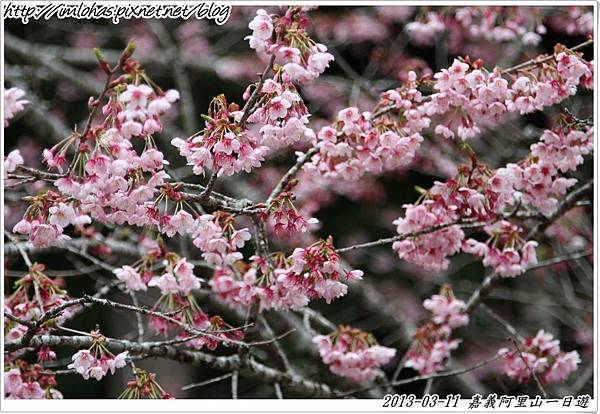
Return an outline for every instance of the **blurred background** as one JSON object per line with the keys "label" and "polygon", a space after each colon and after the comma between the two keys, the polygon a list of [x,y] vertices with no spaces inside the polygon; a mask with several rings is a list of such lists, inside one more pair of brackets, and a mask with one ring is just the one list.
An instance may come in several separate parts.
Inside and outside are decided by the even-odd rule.
{"label": "blurred background", "polygon": [[[134,55],[163,89],[174,88],[182,92],[182,101],[172,109],[164,131],[155,142],[171,162],[169,174],[181,180],[202,183],[168,142],[174,137],[185,137],[203,127],[202,115],[213,97],[223,92],[231,102],[242,103],[242,93],[266,66],[244,40],[257,7],[233,7],[231,19],[221,27],[208,20],[131,20],[115,25],[108,21],[63,20],[33,21],[26,25],[14,20],[5,20],[5,87],[17,86],[26,91],[27,106],[4,132],[5,154],[18,147],[28,166],[41,167],[41,152],[64,138],[87,118],[87,99],[101,90],[104,77],[91,50],[98,46],[112,63],[132,38],[138,46]],[[335,60],[319,79],[299,88],[312,114],[311,127],[325,125],[344,106],[372,109],[380,92],[399,86],[411,69],[423,76],[449,66],[457,55],[483,60],[486,68],[506,67],[552,51],[556,42],[571,47],[584,41],[593,29],[592,8],[570,7],[473,7],[469,16],[459,7],[321,7],[311,12],[313,38],[327,45]],[[392,221],[403,214],[402,206],[419,198],[414,186],[427,188],[454,175],[458,164],[468,161],[452,142],[429,134],[412,166],[333,188],[316,188],[305,182],[298,187],[298,206],[323,224],[316,234],[299,236],[291,240],[274,236],[273,249],[288,252],[319,237],[333,236],[337,248],[396,234]],[[350,252],[343,256],[352,265],[365,271],[365,281],[330,306],[318,301],[310,304],[335,323],[348,324],[373,333],[381,344],[398,349],[398,357],[402,355],[417,325],[429,316],[420,303],[450,282],[458,299],[466,299],[485,276],[481,263],[466,255],[455,255],[447,272],[428,273],[399,260],[389,245]],[[546,388],[554,395],[593,394],[593,260],[591,256],[531,271],[515,280],[504,280],[485,303],[514,325],[523,336],[535,335],[542,328],[560,338],[563,351],[578,350],[582,357],[580,369],[565,383]],[[593,114],[593,95],[580,93],[557,107],[523,117],[507,117],[498,127],[484,131],[472,144],[480,158],[493,169],[525,157],[543,129],[553,126],[553,119],[565,108],[581,119]],[[185,385],[218,376],[220,372],[170,361],[145,359],[136,364],[157,374],[157,381],[177,398],[231,398],[229,381],[183,391]],[[540,261],[578,250],[592,249],[592,200],[574,209],[550,228],[537,253]],[[535,384],[519,384],[502,375],[497,362],[455,378],[434,381],[431,393],[536,395]],[[470,325],[455,334],[464,341],[452,357],[451,368],[469,367],[507,344],[504,329],[484,312],[475,312]],[[69,294],[91,293],[115,279],[113,275],[66,251],[48,251],[35,259],[47,265],[48,275],[64,276]],[[262,201],[294,160],[294,150],[288,149],[274,153],[266,164],[251,175],[243,174],[218,182],[217,191]],[[66,398],[115,398],[132,377],[127,368],[98,382],[71,375],[58,376],[58,388]],[[88,331],[98,324],[106,336],[136,339],[136,321],[134,315],[96,306],[71,321],[69,327]],[[282,340],[293,365],[310,379],[330,381],[332,376],[308,346],[293,334]],[[41,191],[38,183],[5,193],[5,227],[10,230],[25,212],[21,197]],[[243,316],[220,304],[206,291],[200,291],[197,300],[206,312],[221,315],[234,326],[243,323]],[[273,387],[240,379],[239,398],[274,398]],[[5,261],[4,288],[7,295],[24,268],[17,255]],[[267,317],[277,332],[284,332],[297,315],[269,312]],[[95,253],[114,266],[131,263],[123,255],[100,250]],[[195,260],[201,257],[185,240],[173,248]],[[70,350],[60,350],[53,366],[59,370],[70,362]],[[592,175],[592,162],[587,162],[574,176],[582,180]],[[128,295],[116,290],[107,297],[123,302],[129,301]],[[424,383],[413,383],[404,392],[423,393]],[[150,307],[158,297],[150,293],[139,300]],[[446,29],[435,32],[436,18],[443,19]],[[220,346],[217,355],[236,352]],[[593,59],[591,47],[584,51],[586,59]],[[394,360],[386,369],[390,374],[398,361]],[[209,280],[209,272],[200,268],[201,276]],[[126,229],[117,236],[127,241]],[[406,368],[403,377],[415,374]]]}

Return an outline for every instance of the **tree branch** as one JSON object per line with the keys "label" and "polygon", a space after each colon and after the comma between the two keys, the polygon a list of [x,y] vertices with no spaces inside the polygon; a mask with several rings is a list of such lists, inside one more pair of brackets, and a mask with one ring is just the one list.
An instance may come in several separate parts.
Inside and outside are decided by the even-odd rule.
{"label": "tree branch", "polygon": [[491,223],[487,222],[471,222],[457,221],[448,223],[436,225],[425,229],[414,232],[399,235],[374,241],[336,249],[337,253],[342,253],[358,249],[371,247],[384,245],[403,240],[416,237],[441,230],[448,227],[455,226],[455,225],[461,228],[481,228]]}
{"label": "tree branch", "polygon": [[497,355],[496,355],[467,368],[427,375],[421,375],[401,380],[389,382],[385,384],[381,384],[355,389],[341,394],[340,397],[345,397],[376,388],[387,386],[388,387],[395,387],[408,384],[419,381],[428,380],[437,378],[448,377],[459,375],[469,372],[502,358],[502,355]]}
{"label": "tree branch", "polygon": [[[273,384],[278,383],[285,386],[306,397],[325,398],[337,398],[342,392],[332,388],[327,385],[302,378],[298,375],[280,371],[266,366],[250,358],[246,364],[241,364],[239,356],[214,356],[203,352],[183,350],[167,345],[156,345],[152,343],[141,343],[107,338],[105,344],[110,351],[116,353],[127,351],[135,355],[140,354],[149,357],[159,357],[178,361],[195,366],[204,366],[218,370],[230,372],[237,371],[241,375],[249,379],[254,379],[266,384]],[[60,336],[43,335],[32,338],[30,346],[36,348],[43,346],[64,346],[79,349],[89,348],[92,344],[92,338],[88,336]],[[14,349],[18,344],[14,341],[5,343],[5,350]]]}

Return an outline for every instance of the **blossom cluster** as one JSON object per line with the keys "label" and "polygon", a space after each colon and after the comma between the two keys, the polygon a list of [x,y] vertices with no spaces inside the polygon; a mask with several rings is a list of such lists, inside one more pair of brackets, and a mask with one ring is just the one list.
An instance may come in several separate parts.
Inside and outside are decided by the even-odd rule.
{"label": "blossom cluster", "polygon": [[113,375],[116,370],[125,366],[127,362],[128,350],[116,355],[112,354],[106,347],[99,342],[95,342],[91,349],[81,350],[76,353],[72,356],[72,363],[68,365],[68,368],[73,369],[86,380],[93,378],[99,381],[110,371]]}
{"label": "blossom cluster", "polygon": [[[449,264],[447,257],[456,253],[460,250],[461,242],[464,237],[463,231],[457,225],[451,225],[436,231],[394,242],[392,247],[401,259],[420,266],[427,270],[432,270],[436,271],[447,268]],[[421,205],[405,205],[406,213],[404,218],[399,218],[393,222],[397,227],[398,234],[402,235],[414,233],[445,225],[453,221],[448,219],[447,214],[451,210],[441,207],[433,200],[425,200]]]}
{"label": "blossom cluster", "polygon": [[291,234],[308,231],[310,227],[316,225],[319,221],[315,218],[306,218],[298,211],[293,202],[295,196],[291,189],[295,184],[295,182],[289,185],[276,197],[272,201],[261,214],[262,219],[272,224],[273,229],[276,234]]}
{"label": "blossom cluster", "polygon": [[[172,320],[156,315],[151,317],[149,325],[156,334],[167,337],[171,328],[175,329],[177,333],[176,338],[185,341],[185,345],[198,349],[205,347],[214,351],[220,343],[226,346],[231,346],[244,337],[244,331],[240,329],[235,329],[218,315],[210,316],[203,311],[197,303],[193,295],[189,294],[185,295],[178,293],[168,293],[170,294],[161,296],[151,310],[164,314],[172,314]],[[198,332],[191,337],[190,329],[184,329],[184,325]]]}
{"label": "blossom cluster", "polygon": [[174,397],[169,393],[164,390],[156,380],[156,374],[148,372],[138,368],[134,368],[135,379],[127,382],[125,390],[119,395],[118,399],[173,399]]}
{"label": "blossom cluster", "polygon": [[524,162],[517,164],[510,163],[505,167],[498,169],[490,179],[490,187],[497,194],[499,201],[498,209],[502,209],[518,201],[522,204],[536,209],[542,214],[547,216],[554,211],[558,202],[577,181],[575,178],[566,178],[559,174],[576,170],[579,165],[583,164],[583,157],[593,151],[593,128],[587,126],[582,129],[569,126],[565,126],[550,130],[544,130],[539,142],[531,145],[531,155]]}
{"label": "blossom cluster", "polygon": [[57,384],[56,377],[46,370],[44,370],[40,364],[29,364],[22,360],[16,360],[14,364],[7,368],[4,373],[4,398],[9,399],[63,399],[62,393],[55,388]]}
{"label": "blossom cluster", "polygon": [[[109,223],[120,224],[126,223],[140,226],[160,224],[160,213],[152,201],[155,188],[163,184],[168,175],[164,171],[156,172],[145,184],[141,178],[141,170],[153,171],[156,165],[150,158],[160,154],[155,150],[147,150],[141,157],[134,157],[130,154],[124,155],[123,159],[115,159],[111,160],[108,156],[96,153],[85,162],[85,175],[81,178],[69,176],[56,180],[55,185],[61,194],[51,191],[34,197],[22,221],[15,226],[13,231],[22,234],[28,234],[31,242],[37,246],[47,246],[54,245],[70,238],[62,232],[68,225],[81,226],[91,223],[91,218]],[[105,134],[126,142],[115,129]],[[131,171],[131,176],[137,176],[137,180],[127,177],[130,168],[138,171]],[[162,153],[157,157],[162,159]]]}
{"label": "blossom cluster", "polygon": [[2,92],[3,90],[4,110],[4,127],[8,126],[10,121],[15,115],[23,110],[25,105],[29,101],[21,99],[25,96],[25,92],[20,89],[15,87],[7,89],[3,87]]}
{"label": "blossom cluster", "polygon": [[[447,69],[443,69],[434,75],[435,81],[417,78],[415,72],[409,72],[407,81],[402,87],[382,93],[376,109],[372,112],[362,112],[354,106],[339,111],[336,122],[332,125],[321,128],[316,135],[318,151],[303,168],[303,175],[312,181],[320,182],[322,177],[335,184],[341,180],[355,181],[367,173],[377,174],[407,165],[413,160],[423,140],[421,133],[432,124],[436,125],[435,133],[448,138],[460,137],[464,140],[479,136],[482,126],[496,125],[506,113],[527,114],[561,102],[576,92],[578,86],[590,89],[593,85],[593,66],[578,54],[559,48],[554,56],[539,65],[534,64],[521,70],[522,76],[510,75],[509,80],[505,79],[506,75],[499,67],[490,72],[483,68],[481,61],[457,60]],[[435,93],[424,98],[418,88],[422,85],[433,86]],[[558,189],[567,182],[559,179]]]}
{"label": "blossom cluster", "polygon": [[557,13],[548,17],[549,23],[556,31],[570,35],[582,35],[587,36],[593,33],[594,29],[594,21],[593,12],[584,7],[578,6],[567,6],[567,12]]}
{"label": "blossom cluster", "polygon": [[[139,226],[159,226],[161,222],[160,210],[154,202],[155,191],[164,184],[168,176],[163,169],[163,154],[154,147],[148,146],[142,154],[138,156],[131,144],[116,128],[110,128],[100,136],[99,149],[90,154],[83,166],[84,171],[81,177],[69,176],[56,180],[55,185],[60,192],[78,201],[80,210],[96,220],[119,225],[127,224]],[[102,153],[101,147],[110,149],[107,155]],[[144,178],[144,173],[149,173],[148,178]]]}
{"label": "blossom cluster", "polygon": [[[127,223],[131,225],[160,227],[169,222],[169,215],[165,208],[161,215],[160,206],[153,202],[155,194],[169,177],[163,170],[163,165],[168,163],[155,144],[151,134],[162,131],[161,117],[180,96],[176,90],[163,91],[147,76],[137,61],[130,58],[130,47],[121,55],[119,66],[124,74],[109,82],[102,96],[109,100],[105,104],[92,97],[88,104],[91,114],[101,113],[103,121],[93,126],[91,117],[83,132],[76,131],[53,147],[43,151],[43,159],[50,169],[58,170],[61,175],[54,183],[59,192],[50,191],[31,198],[23,220],[15,226],[14,232],[27,235],[35,246],[48,246],[60,243],[69,238],[63,231],[68,225],[81,226],[90,224],[92,219],[107,223],[120,225]],[[13,169],[22,162],[18,154],[11,154],[7,159],[9,168]],[[134,138],[145,142],[143,150],[139,155],[134,146]],[[69,151],[72,147],[75,153],[72,161],[68,163]],[[101,68],[105,69],[108,64],[99,54]]]}
{"label": "blossom cluster", "polygon": [[140,264],[134,267],[126,265],[120,267],[112,270],[116,277],[124,283],[126,288],[131,291],[135,291],[139,290],[146,291],[148,286],[153,287],[158,287],[163,295],[171,293],[180,293],[187,296],[192,290],[200,288],[200,279],[193,274],[194,266],[188,262],[186,258],[181,258],[173,253],[165,254],[165,259],[163,263],[165,270],[161,276],[155,276],[151,268],[158,257],[157,251],[152,251],[148,254],[140,259]]}
{"label": "blossom cluster", "polygon": [[159,277],[153,277],[148,284],[148,286],[154,286],[158,287],[163,295],[171,293],[180,293],[187,296],[191,291],[200,287],[200,279],[193,274],[194,266],[188,262],[186,258],[180,258],[176,255],[168,255],[166,260],[164,261],[165,269],[165,273]]}
{"label": "blossom cluster", "polygon": [[433,374],[442,370],[452,351],[458,347],[462,340],[450,338],[453,330],[468,324],[469,316],[464,313],[465,305],[463,301],[456,299],[449,285],[445,285],[440,289],[440,293],[423,302],[423,306],[432,313],[431,320],[420,327],[414,337],[412,346],[408,354],[405,366],[410,367],[417,371],[422,375]]}
{"label": "blossom cluster", "polygon": [[562,382],[566,380],[572,372],[576,370],[581,361],[578,351],[564,352],[560,350],[560,340],[554,339],[553,335],[542,330],[540,330],[535,337],[528,337],[521,343],[519,351],[516,350],[512,351],[506,348],[499,349],[499,354],[504,355],[503,371],[507,376],[520,382],[527,382],[531,377],[532,371],[544,382]]}
{"label": "blossom cluster", "polygon": [[290,7],[283,16],[268,14],[264,9],[259,9],[255,18],[250,22],[249,27],[253,33],[247,37],[251,48],[268,55],[275,55],[275,62],[280,65],[284,81],[300,83],[316,78],[326,69],[334,58],[327,50],[326,46],[320,43],[315,43],[309,36],[307,32],[309,21],[307,14],[301,7]]}
{"label": "blossom cluster", "polygon": [[520,39],[521,43],[526,46],[530,45],[534,46],[541,42],[541,35],[545,34],[548,29],[542,24],[540,15],[532,13],[525,9],[517,7],[463,7],[457,9],[455,15],[456,19],[472,38],[483,39],[494,42],[505,42]]}
{"label": "blossom cluster", "polygon": [[[64,283],[63,279],[47,277],[43,272],[46,267],[42,264],[34,263],[26,274],[15,282],[15,289],[11,296],[6,298],[4,305],[5,311],[24,321],[36,321],[46,312],[51,311],[67,302],[71,299],[63,288]],[[4,317],[4,339],[12,341],[20,339],[27,330],[26,326]],[[63,323],[72,317],[77,306],[64,308],[54,319],[56,323]],[[44,324],[37,332],[46,334],[51,328],[52,324]]]}
{"label": "blossom cluster", "polygon": [[447,29],[447,27],[442,16],[435,12],[428,12],[424,19],[410,22],[405,25],[405,30],[413,44],[420,46],[428,46],[433,45],[437,37]]}
{"label": "blossom cluster", "polygon": [[[530,146],[531,154],[520,163],[511,163],[492,172],[474,158],[471,167],[461,166],[457,176],[444,182],[435,182],[433,187],[427,191],[421,190],[422,195],[418,203],[405,205],[405,216],[394,221],[398,234],[405,237],[391,245],[400,258],[429,270],[441,270],[447,268],[449,262],[447,257],[461,251],[482,257],[484,265],[493,268],[498,275],[505,277],[514,277],[523,273],[527,267],[537,264],[536,241],[522,239],[522,229],[501,217],[514,205],[530,207],[547,216],[554,212],[559,201],[576,182],[576,178],[566,178],[559,174],[575,170],[593,149],[593,127],[579,126],[568,120],[563,120],[564,125],[551,130],[545,130],[538,142]],[[457,221],[475,220],[488,224],[483,228],[489,237],[485,243],[472,238],[466,239]]]}
{"label": "blossom cluster", "polygon": [[193,239],[193,244],[203,252],[202,255],[206,262],[219,268],[232,265],[244,257],[238,250],[244,247],[247,241],[251,239],[250,231],[246,228],[236,230],[233,225],[234,223],[234,217],[230,214],[221,211],[217,211],[212,214],[207,214],[200,216],[196,223],[195,230],[192,235]]}
{"label": "blossom cluster", "polygon": [[[464,38],[474,41],[485,41],[497,43],[518,41],[525,46],[535,46],[539,44],[547,30],[542,18],[543,14],[539,8],[533,7],[529,8],[498,6],[469,6],[465,7],[453,7],[430,11],[423,17],[406,24],[405,29],[412,43],[422,46],[432,46],[439,35],[448,30],[451,38]],[[591,29],[584,29],[591,26],[585,20],[590,18],[588,13],[578,16],[576,8],[573,8],[571,20],[580,22],[584,27],[579,28],[580,32],[571,25],[567,30],[574,34],[578,32],[584,34],[591,33]]]}
{"label": "blossom cluster", "polygon": [[358,329],[347,326],[340,326],[337,330],[327,335],[314,336],[313,341],[316,345],[322,361],[329,366],[330,371],[335,374],[349,379],[356,382],[370,381],[375,377],[377,368],[388,363],[396,355],[396,350],[378,344],[373,336]]}
{"label": "blossom cluster", "polygon": [[[196,302],[192,291],[200,288],[201,279],[194,275],[194,265],[175,253],[166,251],[164,243],[156,242],[148,244],[149,252],[131,266],[125,265],[113,271],[118,279],[125,283],[125,287],[132,291],[140,290],[146,291],[148,287],[156,287],[160,289],[161,295],[153,306],[151,311],[160,313],[151,316],[149,324],[155,333],[166,337],[171,327],[177,331],[177,338],[182,339],[189,337],[190,333],[186,326],[203,334],[185,341],[187,345],[200,349],[206,346],[213,351],[221,341],[227,345],[233,340],[240,340],[243,336],[243,331],[235,330],[219,316],[210,316],[205,313]],[[156,276],[155,272],[161,259],[164,270],[161,276]],[[214,238],[216,244],[222,239]],[[165,313],[172,316],[165,317]]]}
{"label": "blossom cluster", "polygon": [[[261,125],[259,131],[261,144],[273,149],[290,146],[298,142],[305,143],[311,142],[315,137],[314,131],[306,126],[309,121],[309,112],[303,100],[292,83],[283,81],[281,73],[277,73],[274,78],[265,80],[258,96],[262,103],[248,118],[248,123]],[[247,98],[252,86],[257,87],[257,85],[250,85],[243,97]]]}
{"label": "blossom cluster", "polygon": [[162,131],[162,123],[159,117],[170,109],[171,105],[179,99],[179,92],[175,90],[169,90],[163,93],[156,93],[152,87],[146,84],[128,84],[123,92],[120,93],[115,99],[111,99],[102,109],[104,116],[111,116],[116,120],[115,124],[120,133],[127,139],[157,133]]}
{"label": "blossom cluster", "polygon": [[257,144],[255,139],[248,134],[237,122],[241,114],[236,104],[228,104],[224,95],[219,95],[212,100],[208,113],[204,116],[205,128],[185,140],[178,138],[174,138],[171,143],[187,161],[196,175],[205,175],[205,169],[213,170],[218,176],[224,175],[229,176],[242,171],[249,172],[255,168],[260,167],[268,148],[264,145]]}
{"label": "blossom cluster", "polygon": [[[316,77],[325,70],[333,56],[324,51],[324,46],[313,42],[306,32],[307,17],[301,9],[292,7],[284,16],[269,15],[262,8],[249,26],[253,33],[248,39],[252,48],[275,55],[274,77],[249,85],[243,96],[247,103],[256,105],[240,109],[236,104],[228,104],[223,94],[214,98],[208,114],[204,116],[206,127],[185,140],[176,137],[171,142],[192,167],[195,174],[203,175],[205,169],[213,170],[219,175],[232,175],[243,171],[248,172],[260,166],[269,150],[291,145],[297,142],[309,142],[314,139],[314,131],[306,126],[308,122],[308,110],[293,84]],[[245,122],[258,125],[258,133],[246,129]],[[278,34],[276,43],[271,39],[275,30]]]}
{"label": "blossom cluster", "polygon": [[13,227],[13,232],[19,234],[27,234],[32,244],[37,247],[45,247],[59,244],[71,238],[64,233],[64,229],[70,225],[77,226],[81,226],[91,223],[91,219],[87,214],[83,213],[81,207],[72,202],[68,202],[68,197],[65,197],[53,191],[47,191],[46,193],[31,197],[30,204],[26,211],[24,218]]}
{"label": "blossom cluster", "polygon": [[311,299],[323,298],[327,303],[346,294],[347,286],[341,280],[350,281],[362,278],[363,272],[359,270],[343,270],[340,259],[333,246],[333,242],[330,237],[328,240],[321,240],[306,248],[296,248],[292,254],[287,258],[278,255],[272,264],[264,258],[259,256],[253,256],[246,270],[240,276],[235,270],[230,268],[217,270],[209,283],[213,290],[219,294],[219,298],[235,306],[246,306],[258,300],[262,309],[299,309],[307,305]]}
{"label": "blossom cluster", "polygon": [[460,251],[465,232],[456,223],[460,221],[477,220],[490,220],[495,217],[493,206],[485,185],[484,179],[486,167],[476,162],[471,166],[461,166],[456,177],[450,179],[445,182],[436,181],[431,189],[427,190],[420,189],[421,196],[417,203],[404,205],[406,215],[392,222],[397,226],[397,232],[404,238],[394,242],[392,247],[400,258],[429,270],[439,271],[447,268],[449,261],[447,257]]}
{"label": "blossom cluster", "polygon": [[434,75],[436,81],[434,87],[436,91],[424,105],[427,115],[441,117],[435,129],[436,133],[449,138],[458,136],[464,140],[478,136],[481,131],[480,126],[492,125],[497,123],[505,113],[527,114],[554,105],[575,94],[579,85],[590,90],[593,86],[593,66],[575,53],[562,51],[554,55],[552,59],[538,67],[531,67],[527,73],[520,76],[513,75],[509,82],[504,77],[501,69],[497,68],[490,73],[483,69],[480,61],[472,62],[456,59],[448,69],[443,69]]}
{"label": "blossom cluster", "polygon": [[[408,165],[413,159],[423,140],[422,136],[417,132],[410,132],[414,129],[420,130],[424,125],[420,125],[421,115],[417,112],[408,111],[408,124],[398,132],[390,130],[381,134],[371,121],[373,114],[368,112],[360,113],[358,108],[350,107],[339,111],[335,125],[321,128],[317,135],[317,145],[319,151],[304,168],[305,175],[310,177],[321,176],[331,181],[339,180],[356,181],[362,176],[368,173],[377,174]],[[410,100],[398,99],[407,102],[410,106]]]}
{"label": "blossom cluster", "polygon": [[502,277],[515,277],[525,272],[528,267],[537,264],[537,260],[536,249],[538,244],[535,240],[524,241],[520,238],[521,229],[517,226],[505,220],[501,220],[497,222],[484,227],[485,232],[490,236],[486,243],[480,242],[472,238],[465,240],[462,248],[464,252],[473,254],[483,258],[482,263],[487,267],[491,267],[494,271],[494,273]]}

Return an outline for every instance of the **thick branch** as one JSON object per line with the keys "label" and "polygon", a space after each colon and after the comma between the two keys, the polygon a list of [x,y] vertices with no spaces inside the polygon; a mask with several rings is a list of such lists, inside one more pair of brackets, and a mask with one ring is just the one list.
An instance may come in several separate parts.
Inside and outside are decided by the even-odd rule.
{"label": "thick branch", "polygon": [[[197,366],[204,366],[223,371],[238,371],[239,375],[268,384],[278,383],[285,386],[306,397],[325,398],[336,398],[341,392],[331,388],[327,385],[302,378],[298,375],[282,372],[264,365],[251,359],[245,364],[241,364],[238,355],[228,356],[215,356],[199,351],[180,350],[174,346],[164,345],[157,345],[151,342],[139,343],[124,340],[106,339],[105,344],[111,352],[117,353],[128,351],[132,354],[142,354],[149,357],[158,357],[170,359]],[[77,349],[86,349],[92,345],[92,338],[88,336],[58,336],[42,335],[32,338],[30,345],[35,348],[43,346],[65,346]],[[15,342],[7,342],[4,348],[9,350],[15,346]]]}

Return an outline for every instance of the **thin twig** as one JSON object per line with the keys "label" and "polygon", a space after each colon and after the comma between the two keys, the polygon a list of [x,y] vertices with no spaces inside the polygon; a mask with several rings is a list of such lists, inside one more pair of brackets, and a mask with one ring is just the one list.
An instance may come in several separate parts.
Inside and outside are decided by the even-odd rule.
{"label": "thin twig", "polygon": [[411,340],[405,352],[401,358],[400,359],[396,367],[392,376],[392,382],[398,381],[397,380],[402,370],[405,366],[407,359],[408,361],[409,354],[414,344],[414,340]]}
{"label": "thin twig", "polygon": [[231,389],[232,399],[238,399],[238,372],[237,370],[233,372],[231,379]]}
{"label": "thin twig", "polygon": [[7,230],[5,229],[4,228],[4,233],[11,241],[17,248],[24,262],[29,269],[32,265],[32,264],[31,260],[26,252],[21,246],[18,242],[17,238]]}
{"label": "thin twig", "polygon": [[277,382],[276,382],[273,384],[275,392],[277,399],[283,399],[283,395],[280,384]]}
{"label": "thin twig", "polygon": [[224,380],[228,378],[232,377],[233,373],[226,373],[228,374],[221,375],[202,382],[189,384],[180,388],[183,390],[187,390],[201,387]]}
{"label": "thin twig", "polygon": [[370,385],[366,387],[356,389],[341,393],[338,397],[346,397],[358,393],[381,387],[395,387],[415,382],[437,378],[447,377],[459,375],[472,371],[497,360],[503,356],[497,354],[470,367],[456,370],[426,375],[421,375],[401,380],[391,382],[384,384]]}
{"label": "thin twig", "polygon": [[[535,66],[540,65],[553,59],[554,59],[554,54],[551,54],[542,58],[538,57],[522,63],[516,65],[502,71],[502,73],[509,74],[530,66]],[[586,41],[567,50],[573,51],[577,51],[593,44],[595,39],[590,39]]]}
{"label": "thin twig", "polygon": [[[143,342],[144,340],[144,326],[141,313],[136,312],[135,314],[137,322],[138,336],[138,342]],[[132,300],[133,305],[138,308],[140,308],[136,293],[134,291],[130,291],[129,294]]]}
{"label": "thin twig", "polygon": [[258,83],[255,89],[250,97],[244,106],[242,110],[243,114],[238,124],[242,128],[244,128],[247,121],[250,116],[251,116],[255,109],[255,103],[257,102],[259,94],[262,92],[262,88],[267,76],[269,72],[272,68],[275,60],[275,54],[273,53],[270,58],[269,62],[260,76]]}
{"label": "thin twig", "polygon": [[436,225],[425,229],[409,233],[399,235],[370,242],[359,244],[337,249],[338,254],[358,249],[379,246],[389,244],[394,242],[416,237],[441,230],[453,226],[457,226],[461,228],[481,228],[491,223],[487,222],[471,222],[458,221]]}
{"label": "thin twig", "polygon": [[[546,228],[564,214],[575,205],[577,201],[593,188],[593,180],[590,180],[582,186],[568,194],[550,216],[547,217],[547,221],[540,223],[530,230],[525,240],[530,240],[535,239],[544,232]],[[485,297],[491,293],[497,284],[502,278],[496,274],[491,274],[486,276],[481,284],[471,295],[467,302],[465,313],[471,313],[475,308]]]}
{"label": "thin twig", "polygon": [[101,305],[119,309],[122,309],[146,315],[160,318],[181,328],[187,333],[191,335],[202,335],[218,341],[235,344],[242,347],[246,347],[251,346],[251,344],[224,337],[218,336],[219,331],[209,331],[196,329],[185,323],[161,313],[144,308],[124,304],[112,301],[107,299],[97,298],[85,294],[82,299],[87,302],[96,303]]}
{"label": "thin twig", "polygon": [[525,340],[524,339],[511,324],[491,309],[484,304],[480,304],[480,308],[503,327],[507,332],[511,336],[516,338],[521,341]]}
{"label": "thin twig", "polygon": [[527,367],[534,379],[539,390],[542,394],[544,398],[544,399],[548,399],[549,397],[542,384],[540,380],[535,372],[531,367],[526,359],[522,353],[517,341],[513,336],[509,338],[517,350],[520,357],[524,363]]}
{"label": "thin twig", "polygon": [[217,177],[218,177],[217,172],[213,171],[205,188],[200,195],[201,199],[205,200],[209,198],[216,183]]}
{"label": "thin twig", "polygon": [[292,166],[280,180],[270,194],[265,203],[268,206],[278,196],[295,177],[304,164],[309,161],[311,157],[319,151],[319,147],[313,147],[297,159],[297,162]]}

